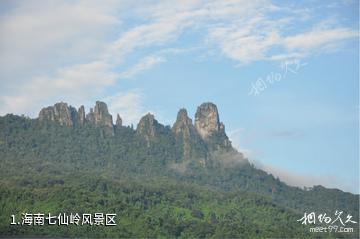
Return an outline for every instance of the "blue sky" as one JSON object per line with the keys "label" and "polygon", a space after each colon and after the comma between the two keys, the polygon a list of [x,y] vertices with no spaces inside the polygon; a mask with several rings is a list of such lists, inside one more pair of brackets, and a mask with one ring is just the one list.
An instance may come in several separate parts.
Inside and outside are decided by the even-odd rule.
{"label": "blue sky", "polygon": [[158,120],[165,124],[173,124],[179,107],[187,108],[192,119],[198,105],[209,100],[218,105],[221,118],[234,145],[248,157],[256,166],[272,173],[292,185],[307,186],[318,184],[359,193],[358,115],[359,111],[359,24],[359,1],[300,1],[246,1],[242,0],[226,1],[130,1],[83,1],[4,1],[0,3],[0,114],[4,115],[9,112],[36,117],[41,108],[59,101],[65,101],[76,107],[84,104],[88,112],[96,100],[104,100],[113,114],[120,113],[125,123],[136,125],[140,117],[148,112],[153,112]]}

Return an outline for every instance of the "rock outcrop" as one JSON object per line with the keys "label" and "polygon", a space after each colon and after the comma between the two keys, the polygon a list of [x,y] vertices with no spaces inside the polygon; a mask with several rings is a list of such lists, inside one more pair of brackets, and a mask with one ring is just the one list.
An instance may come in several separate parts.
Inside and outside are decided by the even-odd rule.
{"label": "rock outcrop", "polygon": [[80,125],[84,125],[85,123],[85,110],[84,106],[82,106],[78,109],[77,116],[77,123]]}
{"label": "rock outcrop", "polygon": [[112,128],[113,127],[113,123],[112,116],[113,115],[109,114],[108,109],[106,103],[100,101],[96,101],[96,105],[95,105],[94,109],[90,108],[90,112],[86,117],[86,118],[89,122],[93,123],[98,126],[103,126]]}
{"label": "rock outcrop", "polygon": [[218,111],[216,105],[212,103],[202,103],[197,109],[197,111],[195,115],[195,127],[197,131],[201,136],[204,140],[208,139],[211,134],[220,130],[220,124]]}
{"label": "rock outcrop", "polygon": [[173,126],[172,129],[175,134],[183,134],[184,132],[188,132],[187,134],[191,133],[190,132],[190,130],[194,130],[195,129],[192,123],[192,121],[188,116],[186,109],[180,109],[177,115],[177,117],[176,121]]}
{"label": "rock outcrop", "polygon": [[177,115],[177,119],[172,128],[173,133],[180,139],[182,144],[183,150],[183,158],[185,159],[189,159],[190,157],[191,149],[192,145],[192,141],[196,140],[199,137],[193,124],[192,125],[192,121],[188,116],[186,109],[180,109]]}
{"label": "rock outcrop", "polygon": [[121,127],[122,125],[122,120],[119,114],[117,114],[116,125],[117,127]]}
{"label": "rock outcrop", "polygon": [[73,126],[76,122],[77,117],[77,113],[76,109],[71,106],[68,106],[67,103],[61,102],[57,103],[53,106],[48,107],[41,110],[39,114],[39,120],[42,121],[50,121],[57,122],[61,125],[69,126]]}
{"label": "rock outcrop", "polygon": [[154,118],[154,115],[150,113],[147,114],[141,118],[137,126],[136,133],[137,131],[137,134],[151,137],[155,137],[156,131],[156,129],[159,125],[158,121]]}
{"label": "rock outcrop", "polygon": [[82,106],[77,110],[73,107],[63,102],[57,103],[53,106],[50,106],[42,109],[39,114],[39,121],[51,121],[59,123],[61,125],[68,126],[83,125],[87,123],[97,125],[95,126],[100,126],[105,129],[104,132],[113,135],[114,133],[112,118],[111,114],[109,114],[107,106],[104,102],[97,101],[94,110],[90,108],[90,113],[86,115],[84,106]]}
{"label": "rock outcrop", "polygon": [[90,108],[90,113],[86,115],[86,119],[88,122],[100,127],[104,128],[106,134],[114,135],[114,131],[112,115],[108,112],[108,109],[106,103],[100,101],[96,101],[96,103],[94,109]]}
{"label": "rock outcrop", "polygon": [[[187,113],[186,109],[180,109],[177,115],[177,119],[172,128],[166,127],[155,120],[154,115],[149,113],[141,118],[136,129],[136,134],[144,137],[149,147],[151,141],[155,140],[158,136],[170,134],[183,148],[183,158],[197,157],[201,157],[206,150],[231,149],[231,144],[225,132],[225,128],[224,124],[220,122],[217,107],[214,103],[203,103],[197,109],[195,116],[195,124],[193,124]],[[89,113],[85,115],[85,109],[82,105],[78,110],[64,102],[57,103],[53,106],[42,109],[39,114],[39,121],[50,121],[57,122],[61,125],[68,126],[72,126],[90,124],[100,127],[106,135],[115,135],[114,129],[122,127],[122,119],[117,113],[116,124],[114,127],[112,115],[108,111],[108,107],[104,102],[96,101],[95,107],[90,109]]]}
{"label": "rock outcrop", "polygon": [[231,147],[231,143],[228,138],[225,132],[225,128],[224,124],[220,122],[217,107],[215,104],[208,102],[209,103],[204,103],[199,106],[195,115],[195,127],[197,131],[200,135],[202,139],[208,143],[213,147],[218,148],[227,148]]}
{"label": "rock outcrop", "polygon": [[146,142],[148,147],[150,147],[150,143],[162,132],[164,131],[164,127],[161,123],[160,125],[156,119],[155,119],[153,114],[149,113],[147,114],[141,118],[137,126],[136,133],[139,136],[144,138]]}

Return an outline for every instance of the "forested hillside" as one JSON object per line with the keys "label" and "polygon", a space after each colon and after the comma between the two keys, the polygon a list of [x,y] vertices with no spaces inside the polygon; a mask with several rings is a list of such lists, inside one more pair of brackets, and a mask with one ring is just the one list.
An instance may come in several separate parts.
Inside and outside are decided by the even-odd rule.
{"label": "forested hillside", "polygon": [[[37,119],[11,115],[0,117],[0,236],[22,236],[121,237],[162,237],[201,238],[205,237],[224,238],[278,238],[341,237],[358,238],[358,224],[354,224],[354,233],[309,233],[309,226],[297,221],[307,212],[334,214],[337,209],[343,211],[344,215],[351,214],[354,221],[359,222],[359,196],[337,190],[316,186],[309,190],[289,186],[272,175],[254,167],[251,162],[233,148],[225,132],[225,127],[220,121],[216,106],[208,102],[198,107],[194,125],[184,109],[180,110],[176,121],[172,127],[162,125],[150,114],[143,116],[136,128],[124,126],[118,114],[115,126],[104,102],[98,102],[87,116],[81,106],[78,111],[62,103],[43,109]],[[73,226],[32,226],[10,225],[12,213],[20,217],[22,213],[55,213],[116,213],[117,227]]]}

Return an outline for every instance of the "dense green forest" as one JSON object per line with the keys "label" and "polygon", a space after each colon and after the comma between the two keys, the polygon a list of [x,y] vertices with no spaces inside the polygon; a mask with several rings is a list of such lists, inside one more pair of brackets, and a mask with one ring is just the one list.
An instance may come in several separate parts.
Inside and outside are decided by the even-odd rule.
{"label": "dense green forest", "polygon": [[[302,225],[298,220],[307,212],[326,213],[333,216],[336,210],[352,215],[354,220],[359,223],[359,196],[337,190],[317,186],[306,190],[289,186],[272,175],[258,169],[228,144],[222,131],[211,136],[206,142],[194,136],[191,127],[186,137],[180,137],[171,127],[159,124],[150,117],[135,130],[131,127],[116,125],[111,132],[106,127],[89,124],[67,126],[50,121],[42,121],[14,115],[8,115],[0,118],[0,236],[88,237],[135,238],[176,238],[358,238],[358,224],[347,224],[355,229],[353,233],[309,233],[309,225]],[[12,213],[19,219],[24,212],[31,213],[116,213],[116,227],[96,226],[36,226],[10,225]]]}

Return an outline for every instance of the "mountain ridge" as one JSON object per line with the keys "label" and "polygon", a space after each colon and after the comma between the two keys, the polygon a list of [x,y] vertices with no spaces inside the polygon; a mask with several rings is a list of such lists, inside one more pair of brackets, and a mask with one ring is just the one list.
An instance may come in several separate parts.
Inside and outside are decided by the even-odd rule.
{"label": "mountain ridge", "polygon": [[[52,108],[47,107],[40,111],[39,118],[33,119],[9,114],[0,118],[0,183],[11,191],[11,185],[19,189],[36,188],[41,191],[43,187],[51,191],[53,186],[57,188],[78,183],[77,175],[88,175],[95,178],[94,184],[103,184],[103,177],[110,181],[125,180],[141,182],[164,180],[176,183],[167,188],[162,189],[175,195],[182,193],[176,190],[177,183],[202,187],[210,192],[215,191],[220,195],[240,195],[244,193],[254,199],[250,205],[257,207],[257,201],[263,198],[273,203],[279,212],[287,212],[299,219],[306,212],[334,214],[334,210],[341,210],[358,218],[359,204],[359,196],[336,189],[329,189],[322,186],[316,186],[305,190],[287,185],[271,174],[257,168],[240,153],[234,149],[226,135],[224,125],[222,125],[216,108],[210,102],[198,107],[196,120],[198,130],[189,117],[185,109],[180,109],[172,127],[160,124],[151,113],[141,117],[137,128],[122,125],[122,117],[116,117],[116,123],[109,124],[111,115],[109,115],[106,104],[98,102],[93,110],[85,116],[85,109],[81,106],[75,115],[74,107],[62,102],[55,104]],[[196,209],[195,218],[205,214],[205,209]],[[296,228],[296,220],[290,224]],[[144,196],[144,205],[149,196]],[[142,194],[143,189],[136,193]],[[108,200],[105,196],[102,200]]]}
{"label": "mountain ridge", "polygon": [[[241,161],[249,162],[242,154],[232,147],[231,142],[225,132],[225,126],[220,120],[220,116],[216,104],[209,102],[205,102],[198,106],[195,114],[194,121],[189,117],[186,108],[180,108],[175,121],[171,127],[160,123],[156,120],[154,115],[150,113],[145,114],[139,121],[135,130],[136,134],[144,139],[148,148],[151,138],[156,137],[157,131],[161,130],[160,134],[165,131],[173,133],[175,140],[179,141],[183,149],[183,159],[190,159],[192,155],[190,153],[192,144],[196,143],[203,144],[202,151],[222,152],[233,152],[241,157]],[[70,126],[74,127],[80,125],[91,124],[103,130],[104,136],[114,136],[119,128],[124,127],[130,127],[122,124],[122,119],[119,113],[116,114],[116,120],[114,125],[112,114],[110,114],[106,103],[101,101],[96,101],[94,107],[90,108],[90,112],[86,114],[85,108],[82,104],[76,111],[76,108],[69,104],[61,101],[53,105],[42,108],[39,113],[37,120],[41,122],[45,121],[57,123],[63,126]],[[219,137],[221,142],[211,141],[212,136]],[[314,185],[314,187],[306,187],[305,190],[309,190],[320,185]]]}
{"label": "mountain ridge", "polygon": [[[194,125],[189,117],[185,108],[180,109],[177,115],[177,118],[172,127],[172,130],[176,136],[182,135],[182,140],[184,143],[184,157],[189,158],[190,147],[189,140],[194,139],[197,141],[203,141],[206,145],[213,150],[236,150],[232,147],[231,142],[226,134],[224,124],[220,122],[220,118],[217,107],[213,102],[206,102],[198,106],[195,116]],[[90,108],[90,112],[86,114],[84,106],[82,104],[77,111],[75,107],[63,102],[56,103],[52,106],[46,107],[40,110],[38,118],[41,121],[50,121],[58,123],[65,126],[74,126],[88,124],[92,124],[103,128],[105,134],[112,137],[116,132],[115,127],[122,127],[122,120],[118,112],[116,115],[116,123],[114,124],[112,115],[110,114],[106,103],[101,101],[96,101],[95,107]],[[156,129],[167,127],[158,122],[151,113],[147,113],[139,121],[136,128],[137,134],[142,135],[146,138],[146,144],[149,145],[150,139],[155,137]]]}

